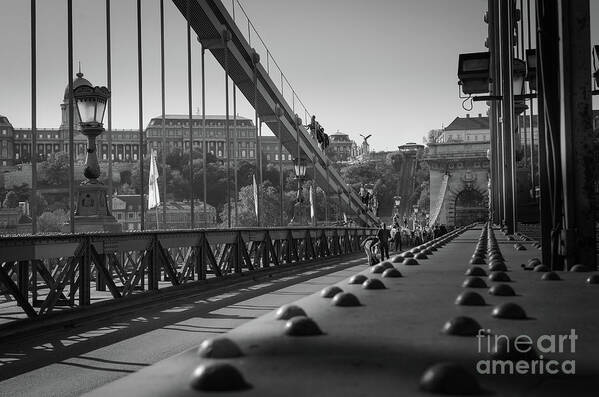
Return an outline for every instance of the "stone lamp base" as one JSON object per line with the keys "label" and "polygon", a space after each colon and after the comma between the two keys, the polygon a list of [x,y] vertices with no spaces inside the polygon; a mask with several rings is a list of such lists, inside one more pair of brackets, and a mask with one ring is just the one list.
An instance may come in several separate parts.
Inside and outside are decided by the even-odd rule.
{"label": "stone lamp base", "polygon": [[[75,215],[75,233],[94,232],[122,232],[122,225],[109,213],[107,202],[107,187],[96,181],[89,181],[80,185],[77,192],[77,205]],[[65,228],[69,231],[69,225],[66,223]]]}
{"label": "stone lamp base", "polygon": [[303,202],[296,202],[294,206],[293,213],[293,217],[289,225],[292,226],[305,226],[309,225],[307,212],[309,207]]}

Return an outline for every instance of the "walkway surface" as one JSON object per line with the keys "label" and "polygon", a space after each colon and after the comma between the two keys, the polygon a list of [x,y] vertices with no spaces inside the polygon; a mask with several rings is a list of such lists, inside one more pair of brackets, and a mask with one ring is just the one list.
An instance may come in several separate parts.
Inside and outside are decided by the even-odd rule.
{"label": "walkway surface", "polygon": [[[526,242],[526,251],[517,251],[501,232],[494,231],[509,269],[510,283],[518,295],[510,297],[489,295],[486,289],[477,289],[487,302],[485,306],[459,306],[454,303],[457,296],[466,290],[461,285],[481,229],[466,232],[416,266],[395,265],[405,277],[390,279],[362,270],[368,277],[381,279],[388,289],[366,290],[345,280],[332,283],[355,294],[362,303],[360,307],[336,307],[318,294],[300,298],[297,302],[323,331],[325,335],[297,337],[285,336],[285,321],[276,320],[272,311],[229,332],[227,336],[239,345],[245,356],[219,361],[233,364],[252,387],[241,392],[217,392],[219,396],[365,396],[431,395],[420,390],[419,382],[426,369],[439,362],[455,362],[475,376],[484,391],[480,394],[498,396],[596,396],[599,384],[599,286],[584,283],[590,273],[560,273],[562,281],[541,281],[541,273],[522,270],[520,265],[540,253]],[[544,335],[549,335],[540,348],[548,348],[552,336],[577,334],[574,346],[566,339],[562,351],[546,352],[537,348],[542,360],[557,360],[561,372],[567,360],[575,360],[575,375],[502,375],[477,373],[477,362],[491,359],[488,347],[489,339],[446,335],[441,330],[445,322],[457,316],[470,316],[492,335],[527,336],[536,343]],[[91,396],[121,395],[136,396],[195,396],[216,394],[199,392],[190,388],[190,376],[198,366],[213,364],[218,359],[201,359],[195,347],[92,392]],[[526,311],[528,318],[523,320],[499,319],[491,315],[494,306],[506,302],[516,302]],[[359,272],[357,268],[345,273],[349,276]],[[489,286],[497,283],[484,278]]]}
{"label": "walkway surface", "polygon": [[161,304],[154,304],[147,308],[109,318],[99,319],[93,323],[81,324],[73,328],[58,330],[26,338],[0,341],[0,396],[77,396],[197,345],[205,339],[221,335],[280,306],[316,292],[324,286],[335,283],[364,268],[366,262],[362,255],[354,255],[344,259],[333,259],[325,261],[322,267],[293,274],[288,274],[281,278],[251,282],[202,294],[197,296]]}

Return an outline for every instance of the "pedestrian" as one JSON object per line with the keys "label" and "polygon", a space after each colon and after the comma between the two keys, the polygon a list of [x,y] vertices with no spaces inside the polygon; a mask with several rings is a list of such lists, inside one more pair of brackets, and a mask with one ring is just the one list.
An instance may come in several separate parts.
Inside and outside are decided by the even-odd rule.
{"label": "pedestrian", "polygon": [[379,245],[381,253],[381,260],[389,259],[389,239],[390,235],[388,230],[387,229],[385,223],[382,223],[380,228],[377,233],[377,236],[379,241]]}
{"label": "pedestrian", "polygon": [[441,224],[440,229],[440,234],[441,236],[447,234],[447,232],[448,232],[446,227],[445,224]]}
{"label": "pedestrian", "polygon": [[401,243],[401,230],[398,224],[394,228],[396,231],[394,235],[392,237],[394,244],[394,248],[395,252],[398,252],[402,250]]}
{"label": "pedestrian", "polygon": [[373,266],[379,262],[378,258],[376,254],[376,249],[378,245],[378,238],[374,236],[370,236],[363,240],[361,244],[362,247],[365,251],[368,260],[369,266]]}

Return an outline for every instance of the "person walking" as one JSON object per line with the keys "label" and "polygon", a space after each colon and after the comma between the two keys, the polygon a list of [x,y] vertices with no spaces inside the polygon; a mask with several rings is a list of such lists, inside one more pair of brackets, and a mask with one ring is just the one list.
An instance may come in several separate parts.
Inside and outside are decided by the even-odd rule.
{"label": "person walking", "polygon": [[401,229],[397,223],[396,227],[396,231],[394,237],[393,235],[394,248],[395,252],[399,252],[402,250],[401,241]]}
{"label": "person walking", "polygon": [[381,260],[389,259],[389,239],[390,235],[389,232],[386,227],[385,223],[382,223],[380,228],[377,233],[377,237],[379,241],[379,245],[381,254]]}

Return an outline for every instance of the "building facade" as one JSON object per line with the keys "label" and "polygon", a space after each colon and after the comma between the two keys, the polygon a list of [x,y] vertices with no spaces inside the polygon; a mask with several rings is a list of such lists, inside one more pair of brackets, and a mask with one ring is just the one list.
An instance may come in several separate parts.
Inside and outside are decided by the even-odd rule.
{"label": "building facade", "polygon": [[0,115],[0,166],[10,166],[14,164],[14,131],[13,127],[9,121],[7,117]]}
{"label": "building facade", "polygon": [[354,159],[357,153],[357,146],[355,142],[351,140],[348,134],[341,133],[338,131],[334,134],[329,135],[330,143],[326,150],[327,154],[332,161],[338,161],[343,162],[350,161]]}
{"label": "building facade", "polygon": [[[229,141],[230,149],[226,151],[227,141],[226,117],[222,115],[205,115],[205,125],[201,115],[191,115],[191,132],[193,137],[190,141],[190,120],[187,114],[180,115],[166,115],[163,121],[161,116],[152,118],[143,132],[145,155],[153,148],[160,152],[164,146],[169,152],[179,150],[187,152],[192,144],[194,149],[202,152],[205,145],[207,152],[224,161],[230,153],[232,159],[252,161],[256,159],[256,145],[258,141],[264,158],[268,162],[278,162],[279,156],[278,137],[266,135],[256,138],[256,127],[250,118],[229,116]],[[115,162],[135,162],[139,160],[140,153],[139,140],[139,129],[112,129],[97,137],[97,155],[100,162],[111,160]],[[0,115],[0,167],[8,167],[31,162],[32,148],[32,128],[14,128],[7,117]],[[36,128],[36,151],[38,161],[45,161],[53,154],[61,152],[69,153],[69,99],[67,86],[60,106],[61,112],[61,125],[57,128]],[[79,118],[75,109],[74,138],[75,162],[85,161],[87,146],[87,139],[79,130]],[[74,88],[89,83],[80,72],[74,80]],[[293,161],[293,156],[283,147],[283,161],[288,162]],[[110,135],[111,143],[107,142]]]}
{"label": "building facade", "polygon": [[[147,197],[146,195],[145,230],[158,229],[164,230],[187,229],[191,226],[191,207],[190,202],[171,202],[163,203],[156,209],[147,209]],[[112,198],[112,214],[118,223],[122,224],[123,231],[141,230],[140,195],[117,195]],[[206,209],[204,212],[204,203],[197,200],[194,204],[194,226],[201,228],[212,227],[216,226],[216,209],[212,206],[206,203]],[[163,206],[166,206],[166,218],[164,218]],[[156,220],[156,216],[158,216],[158,226]]]}

